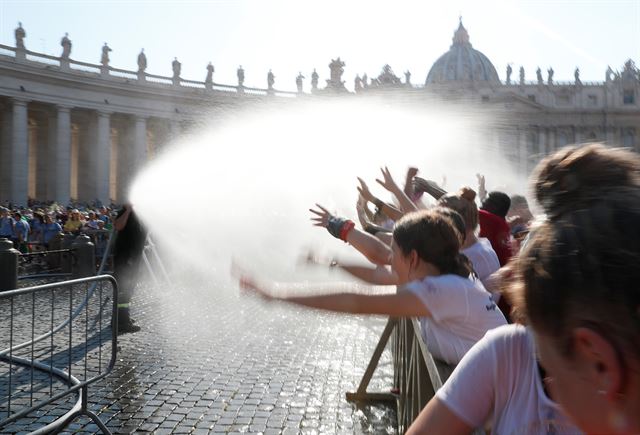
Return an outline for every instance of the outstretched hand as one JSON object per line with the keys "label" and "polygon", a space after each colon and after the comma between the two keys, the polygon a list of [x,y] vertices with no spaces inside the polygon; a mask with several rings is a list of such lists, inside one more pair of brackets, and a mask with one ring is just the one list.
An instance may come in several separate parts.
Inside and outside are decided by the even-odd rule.
{"label": "outstretched hand", "polygon": [[481,200],[483,200],[486,198],[487,194],[486,188],[485,179],[484,175],[478,173],[476,175],[478,182],[478,195]]}
{"label": "outstretched hand", "polygon": [[361,197],[365,200],[369,202],[374,202],[375,198],[371,192],[370,191],[367,184],[366,183],[362,178],[358,177],[358,180],[360,184],[357,189]]}
{"label": "outstretched hand", "polygon": [[240,291],[245,294],[256,295],[266,300],[270,300],[274,299],[270,292],[264,287],[258,284],[254,278],[248,272],[244,270],[234,261],[232,261],[231,270],[231,275],[238,280]]}
{"label": "outstretched hand", "polygon": [[375,179],[379,184],[387,190],[394,194],[399,191],[399,187],[393,178],[388,168],[389,167],[385,167],[380,169],[384,179]]}
{"label": "outstretched hand", "polygon": [[415,191],[418,192],[427,192],[431,186],[431,182],[423,178],[417,176],[413,178],[413,184],[412,182]]}
{"label": "outstretched hand", "polygon": [[317,209],[310,208],[309,210],[312,214],[311,220],[314,226],[324,227],[326,228],[328,226],[329,220],[332,216],[332,215],[327,209],[320,205],[316,204]]}

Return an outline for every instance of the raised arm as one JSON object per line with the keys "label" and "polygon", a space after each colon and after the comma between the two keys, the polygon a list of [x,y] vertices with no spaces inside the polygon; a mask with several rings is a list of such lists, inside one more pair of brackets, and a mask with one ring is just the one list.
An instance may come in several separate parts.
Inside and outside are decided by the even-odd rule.
{"label": "raised arm", "polygon": [[367,232],[374,235],[379,232],[390,233],[389,230],[373,223],[373,215],[367,205],[367,202],[362,195],[359,195],[359,198],[356,204],[356,209],[357,213],[362,229]]}
{"label": "raised arm", "polygon": [[447,193],[445,189],[439,186],[436,182],[419,177],[414,177],[413,181],[414,187],[416,191],[426,192],[437,200]]}
{"label": "raised arm", "polygon": [[327,209],[316,203],[318,210],[310,209],[314,225],[326,228],[335,237],[340,239],[350,244],[360,252],[370,261],[375,264],[382,265],[390,263],[391,248],[374,236],[356,228],[352,222],[345,219],[333,216]]}
{"label": "raised arm", "polygon": [[409,167],[406,175],[404,188],[403,190],[406,195],[411,198],[414,196],[415,192],[413,186],[413,178],[417,175],[418,171],[419,170],[415,167]]}
{"label": "raised arm", "polygon": [[322,266],[335,269],[341,269],[360,280],[373,285],[398,285],[398,278],[396,274],[384,266],[380,266],[374,268],[351,264],[346,264],[341,261],[335,260],[326,260],[318,259],[312,252],[307,257],[307,264],[318,266]]}
{"label": "raised arm", "polygon": [[416,295],[409,292],[402,292],[394,294],[378,295],[370,295],[351,293],[342,293],[301,296],[297,295],[287,296],[278,296],[272,289],[258,284],[250,277],[246,275],[239,278],[240,287],[245,291],[259,296],[268,301],[276,300],[313,308],[336,312],[359,314],[386,315],[396,317],[424,317],[432,315]]}
{"label": "raised arm", "polygon": [[120,231],[124,229],[126,225],[130,215],[132,211],[132,207],[129,205],[125,205],[125,210],[123,214],[117,218],[114,222],[114,228],[118,231]]}
{"label": "raised arm", "polygon": [[358,178],[360,185],[358,188],[359,193],[368,201],[372,203],[378,207],[384,213],[391,219],[395,221],[399,220],[404,214],[401,210],[399,210],[391,205],[382,201],[373,195],[370,191],[367,185],[362,178]]}
{"label": "raised arm", "polygon": [[393,178],[388,168],[384,166],[381,170],[383,178],[382,180],[378,179],[376,181],[395,196],[398,200],[400,204],[402,210],[405,214],[411,212],[419,210],[417,206],[397,184]]}

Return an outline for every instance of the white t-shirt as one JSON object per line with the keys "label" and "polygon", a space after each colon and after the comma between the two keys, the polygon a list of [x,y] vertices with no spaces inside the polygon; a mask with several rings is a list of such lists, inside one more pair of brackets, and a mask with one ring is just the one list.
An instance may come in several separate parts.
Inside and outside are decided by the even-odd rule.
{"label": "white t-shirt", "polygon": [[534,340],[527,328],[520,325],[507,325],[491,331],[468,352],[436,395],[451,411],[472,427],[478,428],[491,421],[492,433],[501,434],[577,434],[581,433],[561,411],[558,405],[546,396],[536,361]]}
{"label": "white t-shirt", "polygon": [[485,279],[495,272],[501,267],[497,255],[493,249],[490,242],[487,238],[478,238],[477,242],[461,251],[471,262],[476,273],[484,285],[485,283]]}
{"label": "white t-shirt", "polygon": [[405,289],[416,295],[431,312],[432,317],[423,317],[419,319],[423,337],[428,349],[434,357],[451,364],[457,364],[471,347],[484,336],[487,331],[507,323],[505,317],[479,281],[461,277],[453,274],[446,274],[412,282],[406,285]]}

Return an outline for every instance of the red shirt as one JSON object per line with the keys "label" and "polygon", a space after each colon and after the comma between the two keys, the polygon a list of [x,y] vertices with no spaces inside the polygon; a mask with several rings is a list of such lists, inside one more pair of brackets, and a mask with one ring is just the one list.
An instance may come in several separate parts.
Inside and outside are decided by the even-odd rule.
{"label": "red shirt", "polygon": [[510,228],[505,219],[487,211],[481,209],[479,211],[480,237],[484,237],[488,239],[497,255],[501,266],[503,266],[508,262],[512,255],[511,242],[511,235]]}

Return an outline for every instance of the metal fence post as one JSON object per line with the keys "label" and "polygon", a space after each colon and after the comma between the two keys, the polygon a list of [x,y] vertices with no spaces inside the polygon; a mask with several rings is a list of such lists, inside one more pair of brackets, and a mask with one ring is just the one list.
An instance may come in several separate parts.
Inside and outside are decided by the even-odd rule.
{"label": "metal fence post", "polygon": [[13,244],[9,239],[2,238],[0,241],[0,291],[11,290],[17,288],[18,269],[18,265],[20,253],[19,251],[13,248]]}
{"label": "metal fence post", "polygon": [[[72,254],[69,252],[63,252],[61,255],[61,272],[66,273],[71,273],[72,265]],[[62,240],[62,249],[70,249],[72,245],[75,238],[74,234],[65,234]]]}
{"label": "metal fence post", "polygon": [[77,236],[71,247],[73,251],[72,271],[72,278],[78,278],[95,275],[95,252],[94,245],[91,241],[90,237],[82,233],[81,235]]}

